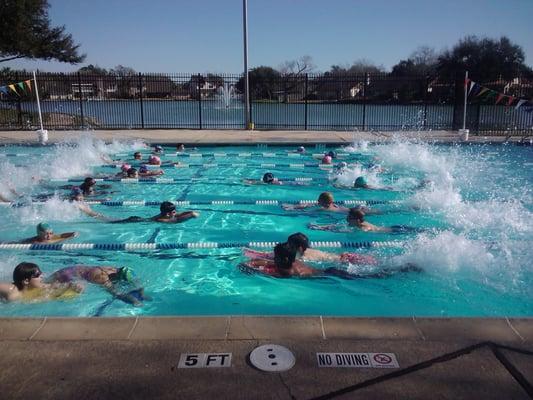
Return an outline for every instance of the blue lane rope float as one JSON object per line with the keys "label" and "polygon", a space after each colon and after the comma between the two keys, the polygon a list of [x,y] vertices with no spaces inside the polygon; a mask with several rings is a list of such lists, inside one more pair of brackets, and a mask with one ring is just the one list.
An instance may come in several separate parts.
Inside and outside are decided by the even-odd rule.
{"label": "blue lane rope float", "polygon": [[[231,167],[256,168],[289,168],[293,169],[310,168],[331,169],[335,167],[335,164],[298,163],[283,164],[273,163],[257,163],[253,164],[247,163],[204,163],[198,164],[179,163],[175,164],[171,164],[155,165],[145,164],[149,168],[163,169],[174,168],[195,168],[199,167],[204,168]],[[99,167],[117,168],[121,168],[122,166],[118,164],[104,164]]]}
{"label": "blue lane rope float", "polygon": [[[159,157],[179,157],[194,158],[213,157],[217,158],[222,157],[237,157],[241,158],[258,157],[270,158],[275,157],[292,157],[296,158],[305,157],[312,157],[318,159],[324,158],[324,153],[315,153],[311,154],[301,153],[278,153],[269,152],[255,153],[251,152],[233,153],[220,152],[208,153],[178,153],[173,152],[169,153],[161,153],[153,154]],[[336,158],[344,158],[353,156],[357,156],[357,154],[345,153],[337,153]],[[116,157],[132,157],[132,154],[120,153],[113,155]],[[152,155],[152,153],[141,153],[146,156]]]}
{"label": "blue lane rope float", "polygon": [[[0,250],[31,251],[57,251],[80,250],[103,250],[107,251],[162,250],[193,249],[208,249],[243,248],[247,247],[256,248],[272,248],[279,242],[265,242],[258,241],[254,242],[200,242],[166,243],[80,243],[58,244],[30,244],[0,243]],[[328,241],[311,241],[311,247],[320,248],[347,248],[352,249],[394,247],[402,247],[405,242],[399,241],[374,241],[352,242]]]}
{"label": "blue lane rope float", "polygon": [[[242,201],[219,199],[220,200],[200,201],[172,201],[177,206],[219,205],[274,205],[278,206],[284,204],[292,204],[313,206],[318,204],[316,200],[272,200],[266,199],[262,200]],[[162,203],[159,201],[137,200],[112,201],[104,200],[85,200],[84,202],[89,205],[119,206],[158,206]],[[403,204],[402,200],[344,200],[333,202],[338,205],[361,205],[366,206],[392,204]],[[31,204],[45,204],[45,201],[28,203],[20,202],[0,202],[0,206],[22,207]]]}
{"label": "blue lane rope float", "polygon": [[[217,182],[216,178],[202,177],[198,178],[193,177],[189,178],[123,178],[119,179],[115,178],[93,178],[97,182],[133,183],[143,183],[160,184],[192,182]],[[330,181],[326,178],[318,178],[297,177],[293,178],[278,178],[282,181],[293,182],[321,182]],[[75,183],[79,183],[83,182],[84,178],[70,178],[66,179],[58,178],[49,179],[49,182],[64,183],[62,182]],[[229,179],[219,179],[223,182],[225,182]],[[238,180],[240,178],[234,178]],[[243,180],[248,178],[242,178]]]}

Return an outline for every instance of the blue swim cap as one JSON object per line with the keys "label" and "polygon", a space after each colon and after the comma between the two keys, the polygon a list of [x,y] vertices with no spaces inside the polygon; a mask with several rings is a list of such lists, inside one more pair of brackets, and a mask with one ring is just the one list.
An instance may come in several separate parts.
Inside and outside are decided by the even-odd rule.
{"label": "blue swim cap", "polygon": [[44,222],[40,223],[36,226],[37,232],[44,232],[52,230],[49,224]]}
{"label": "blue swim cap", "polygon": [[142,164],[139,168],[139,172],[142,173],[146,173],[148,171],[148,167],[147,166],[143,164],[143,166]]}
{"label": "blue swim cap", "polygon": [[366,177],[360,176],[355,180],[354,187],[363,187],[367,185]]}
{"label": "blue swim cap", "polygon": [[82,195],[83,193],[82,189],[76,186],[73,186],[71,190],[71,196],[75,197],[79,195]]}

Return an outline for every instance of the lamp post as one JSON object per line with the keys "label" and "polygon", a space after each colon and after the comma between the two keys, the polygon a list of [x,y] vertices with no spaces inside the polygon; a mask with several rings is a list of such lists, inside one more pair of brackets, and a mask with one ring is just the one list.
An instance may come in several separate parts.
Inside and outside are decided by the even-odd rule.
{"label": "lamp post", "polygon": [[246,129],[250,130],[254,128],[251,118],[250,106],[249,87],[248,64],[248,55],[247,32],[247,0],[243,0],[243,23],[244,61],[244,85],[245,107]]}

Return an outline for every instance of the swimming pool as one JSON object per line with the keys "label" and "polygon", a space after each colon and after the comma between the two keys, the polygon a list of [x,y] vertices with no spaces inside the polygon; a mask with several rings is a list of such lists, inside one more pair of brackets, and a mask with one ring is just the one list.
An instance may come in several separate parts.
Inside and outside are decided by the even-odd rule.
{"label": "swimming pool", "polygon": [[[148,217],[158,213],[158,205],[143,205],[142,201],[180,200],[191,204],[178,204],[178,209],[196,209],[201,217],[179,224],[142,223],[132,224],[108,224],[83,215],[70,203],[57,197],[20,207],[2,206],[0,237],[2,242],[15,241],[35,235],[35,224],[46,220],[56,232],[77,231],[80,236],[66,243],[217,243],[226,245],[246,243],[284,241],[289,234],[303,231],[312,241],[327,242],[325,250],[338,253],[348,251],[374,255],[389,266],[410,262],[422,267],[422,272],[395,273],[387,277],[344,280],[333,277],[306,279],[276,279],[256,274],[244,274],[237,266],[243,259],[240,248],[135,249],[128,251],[75,249],[66,251],[1,249],[0,280],[9,281],[14,266],[23,261],[37,262],[46,275],[59,268],[78,263],[93,265],[126,265],[133,268],[152,300],[137,308],[111,298],[105,290],[88,284],[84,293],[75,299],[54,302],[0,304],[0,316],[45,316],[224,315],[449,316],[529,316],[533,315],[532,218],[532,148],[509,145],[434,145],[399,142],[383,145],[356,144],[343,148],[308,148],[306,155],[293,154],[294,147],[203,147],[180,156],[168,145],[162,160],[181,161],[181,167],[164,168],[166,181],[141,183],[101,182],[113,185],[103,197],[118,202],[111,206],[95,204],[91,208],[117,220],[133,215]],[[107,145],[87,137],[57,146],[43,148],[12,146],[1,148],[0,164],[3,172],[1,196],[10,197],[7,187],[12,186],[27,199],[45,193],[67,194],[57,187],[78,184],[65,180],[94,176],[114,175],[118,169],[102,165],[101,153],[130,162],[133,151],[150,152],[139,143],[114,143]],[[340,233],[310,230],[308,224],[343,223],[344,214],[288,212],[277,203],[316,199],[321,192],[331,191],[337,201],[377,201],[383,204],[372,205],[385,213],[366,218],[376,225],[408,225],[428,229],[422,233],[395,234],[362,232]],[[334,149],[351,166],[337,180],[348,187],[358,175],[365,175],[370,185],[393,187],[394,191],[366,190],[332,186],[330,168],[318,168],[318,160],[311,155]],[[243,178],[260,179],[265,172],[273,172],[277,177],[309,184],[298,186],[245,185]],[[332,248],[330,243],[392,242],[388,245],[365,248]],[[386,171],[379,173],[367,170],[368,163],[379,163]],[[319,269],[333,266],[329,263],[311,263]],[[432,181],[424,187],[416,188],[424,179]],[[349,270],[357,272],[357,266],[342,265]],[[383,267],[364,267],[370,273]]]}

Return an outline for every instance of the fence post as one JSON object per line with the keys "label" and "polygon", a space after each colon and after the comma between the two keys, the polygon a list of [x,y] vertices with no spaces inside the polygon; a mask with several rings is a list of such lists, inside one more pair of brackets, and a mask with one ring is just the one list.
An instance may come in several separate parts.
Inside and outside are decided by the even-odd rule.
{"label": "fence post", "polygon": [[304,95],[305,95],[304,99],[305,103],[305,121],[304,126],[306,127],[303,129],[308,130],[308,75],[306,72],[305,77],[305,91]]}
{"label": "fence post", "polygon": [[83,129],[85,127],[84,120],[83,102],[81,84],[81,75],[79,71],[77,74],[78,79],[78,83],[79,101],[80,105],[81,125]]}
{"label": "fence post", "polygon": [[142,74],[139,72],[138,76],[139,80],[139,86],[140,100],[141,120],[141,128],[143,129],[145,128],[144,121],[144,117],[143,98],[143,93],[142,78]]}
{"label": "fence post", "polygon": [[476,130],[475,134],[478,135],[479,135],[480,127],[480,112],[481,104],[479,101],[477,105],[476,116],[476,122],[475,127],[476,125]]}
{"label": "fence post", "polygon": [[[18,118],[18,122],[20,125],[21,129],[24,129],[23,122],[21,104],[21,98],[19,95],[17,98],[17,106]],[[18,82],[19,76],[18,72],[15,72],[15,81]]]}
{"label": "fence post", "polygon": [[366,103],[367,101],[366,96],[367,90],[367,86],[369,79],[369,74],[367,71],[364,76],[363,95],[363,123],[362,125],[363,131],[366,131]]}
{"label": "fence post", "polygon": [[201,91],[201,84],[200,80],[201,76],[202,75],[198,74],[197,77],[198,96],[199,116],[199,129],[202,129],[202,110]]}

